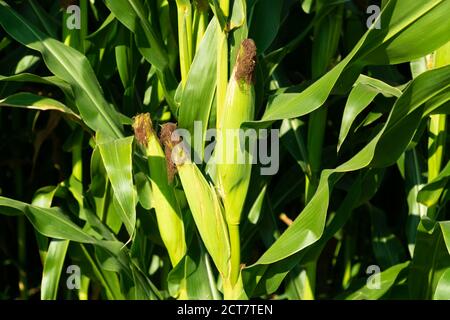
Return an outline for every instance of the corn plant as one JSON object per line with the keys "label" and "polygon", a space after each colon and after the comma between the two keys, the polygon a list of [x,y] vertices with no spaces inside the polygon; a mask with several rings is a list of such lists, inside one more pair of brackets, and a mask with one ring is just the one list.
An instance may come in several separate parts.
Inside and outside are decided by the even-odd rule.
{"label": "corn plant", "polygon": [[450,227],[449,198],[450,158],[447,134],[450,92],[450,0],[341,0],[90,0],[68,1],[0,0],[0,118],[1,124],[0,187],[0,298],[89,299],[450,299]]}

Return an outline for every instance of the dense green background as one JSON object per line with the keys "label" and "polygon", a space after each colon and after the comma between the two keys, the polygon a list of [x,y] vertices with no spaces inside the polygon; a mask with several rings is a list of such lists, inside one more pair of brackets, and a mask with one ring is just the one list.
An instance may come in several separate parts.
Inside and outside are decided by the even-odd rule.
{"label": "dense green background", "polygon": [[[280,128],[280,171],[274,176],[260,177],[255,166],[241,223],[241,253],[246,297],[270,299],[450,299],[449,140],[447,136],[450,89],[450,47],[449,0],[334,1],[314,0],[234,0],[229,19],[229,64],[232,69],[240,42],[248,36],[255,40],[258,50],[256,78],[256,119],[243,126]],[[220,299],[222,289],[217,272],[185,203],[183,207],[189,255],[173,270],[160,237],[150,194],[150,186],[145,162],[132,140],[131,118],[138,113],[150,112],[156,127],[172,119],[191,131],[193,120],[205,120],[214,127],[216,99],[217,32],[225,24],[212,0],[206,14],[211,22],[202,44],[197,46],[188,78],[183,80],[180,70],[177,12],[175,0],[128,0],[82,1],[82,30],[67,31],[62,7],[69,1],[0,1],[0,299],[135,299],[177,298],[180,286],[186,283],[188,299]],[[67,265],[80,265],[83,274],[81,290],[66,290]],[[366,8],[372,4],[383,6],[380,29],[368,29]],[[367,266],[377,265],[382,272],[380,289],[372,290],[366,286]],[[175,189],[182,194],[184,188],[177,179]],[[194,14],[200,10],[193,2]]]}

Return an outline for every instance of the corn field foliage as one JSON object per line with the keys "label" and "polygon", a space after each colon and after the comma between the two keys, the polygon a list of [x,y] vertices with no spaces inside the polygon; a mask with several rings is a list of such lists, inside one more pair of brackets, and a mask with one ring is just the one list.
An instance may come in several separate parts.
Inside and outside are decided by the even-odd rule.
{"label": "corn field foliage", "polygon": [[[43,0],[0,0],[0,299],[450,299],[450,141],[447,137],[450,108],[450,0],[95,0],[65,1]],[[224,163],[214,161],[221,154],[236,156],[249,155],[250,147],[225,135],[226,130],[257,133],[258,142],[265,141],[275,171],[264,175],[268,162]],[[190,143],[177,133],[181,128],[201,143]],[[262,137],[262,132],[276,132],[275,140]],[[210,129],[218,131],[214,139],[207,138]],[[212,146],[216,146],[211,157],[203,157]]]}

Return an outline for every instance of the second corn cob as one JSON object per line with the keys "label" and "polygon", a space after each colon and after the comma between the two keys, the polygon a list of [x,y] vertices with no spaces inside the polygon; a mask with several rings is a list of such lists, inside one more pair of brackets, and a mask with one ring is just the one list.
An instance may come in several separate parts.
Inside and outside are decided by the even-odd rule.
{"label": "second corn cob", "polygon": [[173,171],[167,167],[165,155],[158,138],[153,128],[150,115],[148,113],[137,115],[134,119],[133,127],[136,139],[143,148],[148,159],[152,192],[153,202],[155,209],[158,225],[162,239],[168,251],[172,265],[176,266],[186,253],[186,248],[184,226],[180,208],[170,181],[173,176]]}
{"label": "second corn cob", "polygon": [[252,120],[254,116],[255,93],[254,88],[254,71],[256,64],[256,47],[254,41],[246,38],[241,44],[234,69],[228,85],[225,103],[219,129],[216,152],[218,163],[217,168],[219,192],[223,202],[225,214],[230,236],[231,248],[231,270],[230,281],[233,286],[238,281],[240,269],[240,249],[239,226],[242,212],[250,180],[252,159],[250,153],[241,137],[242,131],[240,130],[242,123]]}
{"label": "second corn cob", "polygon": [[162,126],[161,133],[161,140],[165,147],[167,160],[169,167],[176,166],[191,212],[198,230],[203,241],[217,268],[223,279],[228,278],[229,272],[230,248],[226,223],[222,213],[220,202],[213,187],[204,177],[202,173],[194,163],[189,159],[188,154],[180,138],[175,131],[177,126],[172,123],[168,123]]}

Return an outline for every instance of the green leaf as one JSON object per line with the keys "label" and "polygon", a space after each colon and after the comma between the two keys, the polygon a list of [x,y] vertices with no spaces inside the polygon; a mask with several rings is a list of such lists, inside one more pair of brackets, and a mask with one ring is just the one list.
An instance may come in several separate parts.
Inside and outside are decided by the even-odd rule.
{"label": "green leaf", "polygon": [[[33,196],[31,204],[35,206],[50,208],[54,197],[59,188],[60,187],[48,186],[49,187],[44,187],[37,190]],[[49,244],[48,238],[44,236],[35,230],[35,233],[41,259],[42,264],[44,265],[48,249],[48,242]]]}
{"label": "green leaf", "polygon": [[447,249],[449,256],[450,254],[450,221],[442,221],[444,222],[439,222],[439,223],[442,233],[445,245]]}
{"label": "green leaf", "polygon": [[[388,120],[388,124],[377,146],[377,152],[371,164],[376,167],[383,167],[392,164],[394,159],[397,160],[411,141],[421,119],[431,111],[428,109],[421,110],[421,107],[438,96],[443,92],[447,92],[450,87],[450,67],[448,67],[433,70],[422,74],[410,83],[402,96],[396,102]],[[441,99],[436,105],[438,106],[446,101]]]}
{"label": "green leaf", "polygon": [[[288,257],[300,251],[318,240],[322,235],[328,206],[330,190],[333,185],[334,173],[342,173],[359,170],[368,166],[382,167],[395,162],[407,146],[419,124],[422,114],[414,111],[422,111],[418,108],[440,91],[444,82],[450,86],[450,67],[427,72],[416,78],[397,101],[394,106],[387,122],[382,130],[360,151],[349,160],[336,168],[323,170],[317,190],[312,199],[294,222],[280,237],[261,257],[254,265],[263,264],[270,264]],[[412,122],[408,114],[413,115]]]}
{"label": "green leaf", "polygon": [[408,241],[408,247],[411,257],[413,256],[416,239],[417,228],[421,218],[427,214],[427,208],[417,201],[417,195],[425,182],[424,169],[423,170],[425,160],[421,158],[417,148],[414,148],[405,152],[398,162],[400,170],[404,171],[403,175],[405,180],[409,213],[408,211],[408,219],[406,225],[406,234]]}
{"label": "green leaf", "polygon": [[249,35],[255,42],[259,53],[264,53],[274,40],[280,27],[281,21],[281,15],[284,3],[284,1],[261,0],[257,1],[253,10],[251,22],[249,29]]}
{"label": "green leaf", "polygon": [[71,85],[75,95],[77,107],[84,122],[94,131],[101,130],[107,134],[114,137],[122,137],[122,129],[116,111],[108,104],[103,95],[102,90],[92,69],[86,57],[76,50],[66,46],[62,43],[48,36],[40,31],[26,20],[3,1],[0,1],[0,23],[6,31],[15,39],[28,47],[41,53],[48,68],[53,73],[58,77]]}
{"label": "green leaf", "polygon": [[[36,233],[39,248],[43,265],[43,271],[41,283],[41,300],[56,300],[57,298],[58,288],[62,270],[66,256],[67,251],[70,241],[66,240],[61,240],[55,239],[51,241],[49,246],[47,238],[38,233]],[[59,187],[45,187],[38,190],[33,197],[32,205],[41,207],[50,208],[54,197]]]}
{"label": "green leaf", "polygon": [[395,234],[390,231],[387,225],[386,218],[386,214],[381,210],[372,206],[371,205],[370,210],[372,237],[372,245],[377,262],[382,269],[384,269],[397,264],[405,260],[406,256],[402,244]]}
{"label": "green leaf", "polygon": [[379,93],[383,93],[385,95],[390,95],[398,97],[403,93],[401,91],[386,84],[379,80],[362,75],[360,75],[353,88],[348,98],[344,111],[339,135],[338,152],[347,136],[353,123],[358,115],[370,104]]}
{"label": "green leaf", "polygon": [[312,6],[313,2],[313,0],[302,0],[302,9],[303,9],[305,13],[310,13],[311,11]]}
{"label": "green leaf", "polygon": [[238,29],[242,27],[246,24],[247,17],[246,16],[247,9],[247,5],[245,0],[237,0],[233,2],[231,15],[229,25],[229,30],[232,31],[235,29]]}
{"label": "green leaf", "polygon": [[[255,264],[249,267],[249,272],[253,268],[257,268],[255,272],[259,273],[263,265],[272,264],[287,258],[301,251],[321,238],[324,229],[330,190],[340,173],[359,170],[370,165],[382,166],[377,164],[382,158],[384,166],[393,161],[404,151],[418,126],[422,116],[420,106],[437,94],[442,87],[442,83],[450,84],[450,67],[431,71],[423,74],[414,80],[395,104],[387,122],[382,130],[359,152],[348,161],[334,169],[323,170],[318,188],[312,199],[294,222],[260,258]],[[394,137],[384,140],[386,132],[392,133],[392,128],[398,128]],[[406,116],[411,113],[411,109],[416,113],[412,119]],[[286,271],[286,266],[280,264],[279,268]],[[395,149],[395,152],[386,152],[387,148]],[[434,88],[429,87],[429,83],[434,83]],[[385,147],[379,147],[380,142],[384,143]],[[403,136],[403,141],[399,140],[399,136]],[[299,261],[295,258],[288,261]]]}
{"label": "green leaf", "polygon": [[55,86],[59,87],[68,97],[73,97],[73,92],[69,84],[63,80],[55,76],[51,76],[43,77],[33,74],[27,73],[14,74],[16,75],[6,76],[0,75],[0,81],[9,82],[7,81],[16,82],[27,82],[36,83]]}
{"label": "green leaf", "polygon": [[[366,197],[370,198],[376,192],[378,184],[379,178],[375,170],[371,170],[366,175],[362,175],[356,179],[348,191],[348,193],[336,212],[333,219],[327,226],[321,238],[315,243],[306,249],[286,258],[270,265],[260,265],[244,269],[244,279],[246,279],[246,291],[253,296],[266,293],[272,293],[277,290],[283,280],[290,271],[301,263],[306,264],[317,261],[325,246],[328,242],[345,224],[350,217],[354,208],[364,202]],[[364,184],[366,193],[361,192]]]}
{"label": "green leaf", "polygon": [[41,300],[56,300],[57,298],[58,288],[63,266],[69,244],[69,240],[56,240],[51,241],[48,249],[44,265],[41,287]]}
{"label": "green leaf", "polygon": [[132,149],[133,137],[128,137],[104,143],[98,145],[103,162],[114,192],[114,196],[117,200],[121,210],[118,212],[130,236],[133,235],[136,222],[136,212],[135,208],[136,204],[136,197],[133,183],[132,166]]}
{"label": "green leaf", "polygon": [[[438,48],[447,42],[450,38],[441,36],[450,34],[450,27],[446,22],[445,12],[450,10],[450,2],[441,0],[435,0],[424,3],[411,0],[404,1],[391,1],[387,4],[379,18],[384,24],[389,25],[391,29],[370,29],[360,40],[354,48],[339,64],[301,93],[286,93],[277,95],[271,98],[264,114],[261,120],[246,124],[251,126],[266,125],[274,121],[289,118],[295,118],[310,113],[323,105],[344,71],[353,68],[360,68],[364,65],[387,63],[398,63],[408,61],[424,55]],[[423,46],[417,46],[417,32],[416,25],[421,25],[420,33],[425,35],[419,39]],[[384,34],[384,30],[389,30],[388,35]]]}
{"label": "green leaf", "polygon": [[314,41],[312,45],[312,50],[311,65],[312,77],[316,78],[322,75],[327,71],[338,48],[342,27],[344,6],[340,4],[329,4],[333,7],[330,12],[328,7],[324,5],[326,2],[318,2],[317,7],[319,11],[318,16],[322,10],[323,11],[328,12],[320,19],[318,19],[314,27]]}
{"label": "green leaf", "polygon": [[15,214],[25,214],[26,216],[37,230],[42,234],[48,237],[71,240],[84,243],[94,243],[96,240],[86,233],[66,216],[59,208],[43,208],[34,206],[18,201],[9,199],[4,197],[0,197],[0,208],[7,208],[6,214],[13,212]]}
{"label": "green leaf", "polygon": [[450,265],[450,242],[449,224],[448,222],[440,223],[433,222],[429,218],[424,217],[419,224],[414,254],[409,273],[409,279],[408,284],[411,298],[416,299],[431,299],[435,290],[440,277]]}
{"label": "green leaf", "polygon": [[132,45],[130,41],[130,37],[129,32],[124,26],[120,26],[118,33],[117,39],[118,43],[115,48],[116,63],[120,78],[125,89],[133,85],[132,81],[134,80],[135,72],[133,57]]}
{"label": "green leaf", "polygon": [[[135,284],[143,294],[141,297],[147,299],[155,299],[160,298],[160,294],[156,288],[147,277],[130,259],[128,251],[121,242],[113,241],[96,240],[71,221],[67,216],[63,214],[59,208],[39,208],[22,202],[0,197],[0,208],[6,208],[14,210],[14,213],[23,212],[38,231],[45,236],[60,239],[65,239],[81,243],[94,244],[97,250],[103,250],[105,258],[126,276],[132,280],[134,275],[136,279]],[[111,292],[111,295],[117,298],[120,296]]]}
{"label": "green leaf", "polygon": [[150,180],[144,173],[140,172],[134,175],[134,177],[136,182],[136,188],[139,202],[144,209],[149,210],[155,207],[152,204],[151,188],[151,184]]}
{"label": "green leaf", "polygon": [[209,257],[202,244],[198,240],[195,235],[189,247],[189,251],[185,257],[180,262],[168,275],[168,286],[171,296],[181,299],[198,300],[211,300],[219,298],[216,286],[215,279],[210,266]]}
{"label": "green leaf", "polygon": [[402,263],[398,264],[384,271],[379,274],[380,280],[381,280],[379,289],[374,289],[372,286],[365,285],[345,298],[348,300],[373,300],[380,299],[395,283],[400,273],[404,270],[410,265],[409,261]]}
{"label": "green leaf", "polygon": [[248,216],[248,218],[249,222],[256,225],[257,224],[260,217],[267,189],[267,184],[265,184],[262,188],[249,211]]}
{"label": "green leaf", "polygon": [[89,248],[83,244],[79,244],[72,247],[72,258],[80,267],[87,276],[88,274],[90,278],[99,282],[105,290],[106,296],[109,299],[119,300],[124,299],[123,295],[121,291],[118,275],[115,273],[104,270],[102,270],[94,254],[90,252]]}
{"label": "green leaf", "polygon": [[[201,136],[201,141],[204,142],[200,145],[193,145],[195,153],[203,160],[203,153],[207,127],[215,92],[217,76],[216,67],[217,69],[217,44],[218,24],[216,19],[213,19],[209,25],[191,66],[186,84],[182,94],[181,105],[179,111],[179,127],[189,130],[192,138],[194,139],[194,135]],[[194,121],[201,121],[201,133],[194,125]]]}
{"label": "green leaf", "polygon": [[205,178],[202,173],[196,165],[192,163],[185,163],[178,167],[179,176],[196,225],[202,239],[217,268],[222,276],[226,277],[229,272],[230,246],[228,231],[219,199],[215,189]]}
{"label": "green leaf", "polygon": [[450,300],[450,268],[448,268],[442,275],[438,282],[433,298],[435,300]]}
{"label": "green leaf", "polygon": [[57,208],[40,208],[31,206],[27,206],[24,213],[36,229],[42,234],[48,237],[51,237],[59,239],[65,239],[85,243],[93,243],[94,239],[82,230]]}
{"label": "green leaf", "polygon": [[145,7],[140,0],[106,0],[105,3],[117,19],[135,34],[137,47],[145,59],[157,69],[158,77],[163,86],[168,104],[176,111],[176,106],[174,98],[175,92],[177,86],[177,82],[170,67],[168,54],[160,35],[148,19],[148,13]]}
{"label": "green leaf", "polygon": [[27,204],[19,201],[7,198],[1,197],[0,198],[0,213],[4,215],[11,216],[17,216],[23,214],[27,206]]}
{"label": "green leaf", "polygon": [[305,143],[304,132],[302,132],[302,127],[304,127],[305,123],[298,119],[287,119],[283,121],[280,130],[280,135],[281,141],[285,147],[297,162],[302,169],[304,173],[310,177],[311,175],[311,169],[309,165],[308,154]]}
{"label": "green leaf", "polygon": [[[361,59],[370,64],[395,64],[412,61],[426,55],[439,48],[449,41],[450,25],[444,21],[447,21],[446,13],[450,8],[450,2],[443,0],[434,0],[423,2],[411,0],[404,1],[390,1],[383,10],[380,18],[381,24],[381,29],[375,29],[371,32],[366,46],[362,50],[361,55]],[[418,34],[424,35],[418,38]]]}
{"label": "green leaf", "polygon": [[434,180],[424,186],[419,192],[417,196],[417,201],[427,206],[427,207],[431,207],[437,204],[443,192],[445,187],[447,184],[450,177],[450,162],[448,162],[444,169],[440,173]]}
{"label": "green leaf", "polygon": [[52,110],[61,112],[76,120],[81,121],[80,117],[76,114],[69,108],[62,103],[56,100],[42,96],[37,95],[29,93],[18,93],[5,98],[0,100],[0,106],[15,107],[27,109],[42,110]]}
{"label": "green leaf", "polygon": [[41,6],[34,0],[30,0],[29,5],[36,18],[37,18],[45,30],[45,32],[51,36],[53,38],[57,38],[57,30],[58,26],[55,22],[54,17],[53,17]]}

